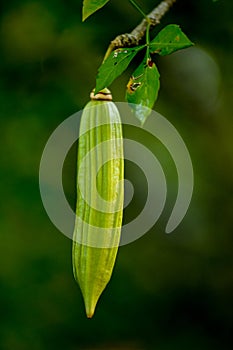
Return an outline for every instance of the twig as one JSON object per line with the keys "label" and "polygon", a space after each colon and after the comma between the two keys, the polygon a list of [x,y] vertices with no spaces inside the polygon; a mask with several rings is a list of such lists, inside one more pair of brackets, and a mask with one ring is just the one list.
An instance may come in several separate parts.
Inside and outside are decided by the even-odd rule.
{"label": "twig", "polygon": [[[139,25],[130,33],[127,33],[119,35],[112,41],[111,42],[109,46],[105,55],[104,60],[109,56],[112,51],[118,48],[127,47],[131,47],[139,45],[139,44],[141,40],[144,36],[145,35],[148,24],[148,20],[147,19],[143,19]],[[170,8],[176,1],[177,0],[163,0],[160,4],[151,11],[147,16],[150,22],[150,29],[158,24],[159,24],[161,19]]]}

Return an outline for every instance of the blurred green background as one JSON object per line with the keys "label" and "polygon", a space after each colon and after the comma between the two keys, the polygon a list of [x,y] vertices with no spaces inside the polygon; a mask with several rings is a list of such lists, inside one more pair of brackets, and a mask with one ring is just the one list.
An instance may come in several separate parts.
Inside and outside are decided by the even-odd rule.
{"label": "blurred green background", "polygon": [[[102,296],[93,319],[87,321],[80,291],[72,276],[71,255],[71,241],[60,233],[49,220],[41,202],[38,183],[38,172],[41,154],[49,136],[63,120],[83,107],[89,99],[89,93],[95,83],[95,76],[109,42],[119,33],[131,31],[141,18],[127,1],[111,0],[108,5],[85,22],[81,22],[81,0],[1,0],[0,47],[0,78],[1,182],[0,240],[0,350],[106,349],[110,350],[231,349],[233,342],[233,227],[232,223],[233,193],[233,116],[233,39],[233,1],[179,0],[155,31],[170,23],[177,23],[196,45],[192,48],[157,60],[161,76],[161,88],[155,109],[173,123],[182,136],[190,152],[194,167],[195,185],[192,203],[181,225],[169,236],[163,232],[174,202],[177,190],[177,179],[174,165],[169,155],[159,143],[154,146],[168,179],[168,198],[163,215],[149,233],[130,245],[121,247],[111,282]],[[126,163],[126,175],[135,185],[135,197],[125,212],[125,222],[136,216],[146,199],[146,178],[131,162]],[[71,148],[64,167],[64,186],[72,207],[75,203],[75,147]],[[124,101],[125,86],[133,67],[111,86],[115,101]],[[139,1],[146,11],[151,10],[159,1]]]}

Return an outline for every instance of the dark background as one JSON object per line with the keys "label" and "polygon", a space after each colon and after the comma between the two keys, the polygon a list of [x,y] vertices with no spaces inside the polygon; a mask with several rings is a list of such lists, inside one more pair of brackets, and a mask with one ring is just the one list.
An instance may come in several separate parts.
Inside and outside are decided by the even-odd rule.
{"label": "dark background", "polygon": [[[232,220],[233,196],[232,176],[233,164],[232,120],[233,100],[233,20],[233,1],[179,0],[155,30],[155,33],[167,23],[178,23],[196,46],[157,60],[161,76],[161,88],[155,109],[170,120],[182,136],[190,152],[194,168],[195,186],[191,206],[182,223],[171,235],[165,235],[164,229],[174,202],[177,189],[177,180],[174,164],[159,144],[158,151],[168,179],[168,199],[164,213],[150,232],[132,244],[121,247],[112,279],[98,304],[93,320],[86,319],[81,294],[72,274],[71,257],[71,241],[60,233],[49,220],[41,202],[38,183],[38,172],[41,154],[49,136],[64,119],[84,107],[95,84],[95,76],[109,42],[119,33],[131,31],[141,18],[127,1],[111,0],[106,7],[82,23],[81,18],[81,0],[1,1],[0,46],[0,127],[1,159],[0,168],[1,186],[0,235],[0,348],[4,350],[103,349],[113,350],[223,349],[232,349],[233,293]],[[146,197],[145,177],[129,161],[126,165],[127,176],[134,174],[135,199],[126,210],[125,221],[137,213]],[[75,204],[75,146],[68,155],[64,168],[64,186],[71,205]],[[133,66],[111,86],[115,101],[124,101],[125,88]],[[149,12],[159,1],[138,1]]]}

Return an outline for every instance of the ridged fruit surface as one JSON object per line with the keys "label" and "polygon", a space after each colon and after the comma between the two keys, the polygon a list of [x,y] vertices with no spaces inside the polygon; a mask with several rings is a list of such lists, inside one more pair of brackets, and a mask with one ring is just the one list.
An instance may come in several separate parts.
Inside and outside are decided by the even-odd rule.
{"label": "ridged fruit surface", "polygon": [[124,191],[124,187],[123,183],[124,175],[123,143],[121,119],[117,108],[114,103],[110,101],[92,100],[85,107],[81,119],[78,152],[77,181],[77,195],[76,218],[73,240],[73,267],[74,275],[81,289],[85,304],[87,317],[92,317],[98,300],[101,294],[105,288],[111,277],[116,258],[121,232]]}

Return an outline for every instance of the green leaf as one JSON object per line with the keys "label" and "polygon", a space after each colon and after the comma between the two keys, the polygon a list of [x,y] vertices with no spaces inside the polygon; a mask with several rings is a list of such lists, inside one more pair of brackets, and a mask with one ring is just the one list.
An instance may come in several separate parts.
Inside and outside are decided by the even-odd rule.
{"label": "green leaf", "polygon": [[170,54],[178,50],[186,48],[192,46],[193,44],[182,31],[178,25],[172,25],[172,24],[167,26],[159,32],[157,36],[150,42],[150,52],[153,53],[157,53],[162,56]]}
{"label": "green leaf", "polygon": [[117,77],[123,73],[123,72],[128,66],[131,61],[140,50],[144,48],[144,46],[136,46],[138,47],[130,48],[124,48],[118,49],[112,52],[110,55],[99,68],[97,77],[96,82],[96,86],[95,91],[96,93],[103,89],[104,88],[109,86]]}
{"label": "green leaf", "polygon": [[127,85],[126,97],[127,101],[131,104],[136,116],[143,125],[144,123],[151,112],[151,108],[152,108],[157,98],[160,84],[159,79],[159,73],[155,64],[151,59],[146,57],[143,61],[135,71],[129,81]]}
{"label": "green leaf", "polygon": [[103,7],[109,0],[83,0],[83,4],[82,19],[83,21],[99,9]]}

